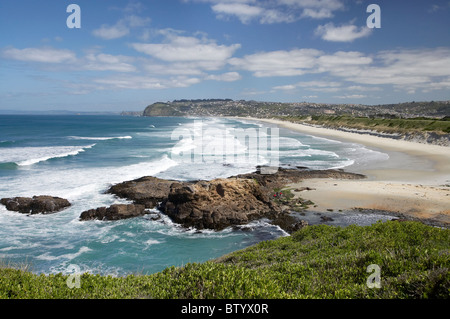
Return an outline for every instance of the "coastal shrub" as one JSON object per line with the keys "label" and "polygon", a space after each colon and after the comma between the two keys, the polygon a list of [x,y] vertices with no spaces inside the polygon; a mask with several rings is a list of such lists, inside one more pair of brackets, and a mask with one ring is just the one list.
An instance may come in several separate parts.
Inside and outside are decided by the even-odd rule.
{"label": "coastal shrub", "polygon": [[[446,133],[450,133],[450,121],[443,119],[409,118],[374,118],[349,116],[313,115],[310,121],[315,124],[330,126],[335,128],[342,127],[346,127],[356,129],[375,129],[380,132],[395,133],[403,133],[423,131],[427,132]],[[305,117],[288,117],[289,120],[306,121]]]}
{"label": "coastal shrub", "polygon": [[[305,227],[290,236],[263,242],[204,263],[190,263],[182,267],[170,267],[158,273],[147,275],[131,275],[124,277],[117,277],[83,274],[80,278],[80,288],[67,288],[66,281],[68,276],[60,274],[40,275],[24,270],[7,267],[0,268],[0,298],[216,298],[259,298],[263,299],[280,298],[450,298],[450,230],[425,225],[418,222],[406,222],[389,221],[376,223],[370,226],[355,226],[341,227],[318,225]],[[369,274],[366,268],[373,263],[380,267],[381,288],[368,288],[367,281]]]}

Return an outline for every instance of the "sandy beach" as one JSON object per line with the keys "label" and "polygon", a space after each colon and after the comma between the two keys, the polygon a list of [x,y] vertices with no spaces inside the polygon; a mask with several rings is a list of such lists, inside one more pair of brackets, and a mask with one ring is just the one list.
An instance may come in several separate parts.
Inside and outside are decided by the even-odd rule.
{"label": "sandy beach", "polygon": [[[362,144],[368,148],[389,154],[389,160],[372,163],[367,167],[348,166],[345,170],[366,175],[368,179],[358,180],[313,179],[297,184],[288,185],[297,196],[310,200],[316,204],[315,211],[335,211],[353,209],[373,209],[393,212],[417,218],[435,220],[442,223],[450,224],[450,148],[441,146],[398,140],[311,126],[273,119],[244,118],[247,120],[262,121],[305,134],[347,142]],[[296,192],[295,189],[308,186],[311,190]]]}

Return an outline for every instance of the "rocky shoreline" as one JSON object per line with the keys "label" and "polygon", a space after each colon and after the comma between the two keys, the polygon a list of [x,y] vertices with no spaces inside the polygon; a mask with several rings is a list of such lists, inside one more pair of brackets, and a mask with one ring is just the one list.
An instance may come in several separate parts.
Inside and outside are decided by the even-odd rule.
{"label": "rocky shoreline", "polygon": [[[257,167],[256,172],[219,179],[181,182],[172,180],[167,180],[149,176],[117,184],[110,187],[105,193],[113,194],[120,198],[132,201],[134,205],[143,205],[146,209],[156,208],[175,222],[187,227],[194,227],[198,229],[209,229],[220,230],[230,226],[241,225],[257,219],[267,218],[287,232],[292,232],[306,225],[306,223],[291,216],[291,210],[298,210],[307,207],[308,203],[298,198],[294,200],[286,192],[280,191],[285,185],[310,178],[332,178],[363,179],[364,175],[346,172],[342,170],[311,170],[305,167],[279,168],[272,174],[261,174],[261,167]],[[84,216],[91,216],[85,212]],[[100,219],[104,218],[100,214]]]}
{"label": "rocky shoreline", "polygon": [[[271,174],[263,174],[261,167],[257,167],[255,172],[210,180],[182,181],[163,179],[151,176],[147,176],[113,185],[108,188],[107,193],[132,202],[128,204],[115,204],[108,207],[100,207],[87,210],[82,212],[79,217],[80,221],[98,220],[111,221],[137,217],[155,213],[153,209],[157,209],[159,214],[165,214],[174,222],[188,228],[220,230],[232,226],[244,225],[255,220],[265,218],[285,231],[291,233],[307,225],[309,222],[297,215],[304,216],[304,211],[315,204],[292,194],[312,189],[307,186],[290,190],[287,185],[315,178],[352,179],[365,179],[365,175],[346,172],[340,169],[334,170],[313,170],[303,167],[278,168]],[[59,212],[72,205],[69,201],[63,198],[46,196],[2,198],[0,202],[9,210],[27,214],[50,214]],[[397,220],[418,220],[407,215],[384,212]],[[428,225],[440,227],[449,227],[433,219],[419,220]],[[321,216],[321,222],[327,222],[333,219],[328,216]],[[377,214],[383,213],[377,210]]]}
{"label": "rocky shoreline", "polygon": [[[256,172],[211,180],[184,181],[168,180],[149,176],[113,185],[105,192],[130,201],[132,204],[116,204],[109,207],[99,207],[82,212],[79,218],[82,221],[95,220],[117,220],[142,216],[149,213],[148,209],[157,208],[161,214],[165,214],[173,221],[185,227],[194,227],[199,230],[204,229],[220,230],[230,226],[234,226],[246,224],[256,219],[267,218],[286,231],[290,233],[308,224],[289,215],[292,210],[302,210],[310,204],[299,198],[293,200],[288,191],[282,190],[285,185],[310,178],[332,178],[363,179],[364,175],[346,172],[342,170],[311,170],[305,167],[275,168],[273,174],[262,174],[261,167],[257,167]],[[58,212],[71,205],[66,199],[48,196],[35,196],[31,198],[20,197],[12,198],[2,198],[1,202],[7,209],[29,214],[41,213],[46,214]]]}

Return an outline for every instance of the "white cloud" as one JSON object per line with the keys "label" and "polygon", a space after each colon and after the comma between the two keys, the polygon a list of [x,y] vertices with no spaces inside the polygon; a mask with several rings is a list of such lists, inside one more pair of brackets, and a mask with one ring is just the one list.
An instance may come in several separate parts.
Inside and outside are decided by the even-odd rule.
{"label": "white cloud", "polygon": [[288,76],[301,75],[307,73],[312,73],[315,62],[321,51],[313,49],[296,49],[291,51],[275,51],[263,53],[258,53],[245,56],[242,58],[233,58],[229,60],[230,64],[238,68],[253,72],[254,76],[258,77],[281,76]]}
{"label": "white cloud", "polygon": [[290,23],[296,21],[301,18],[311,18],[318,19],[329,18],[334,15],[334,11],[345,9],[341,0],[250,0],[190,0],[192,2],[202,2],[211,3],[211,7],[213,11],[219,19],[224,19],[233,16],[237,17],[242,23],[247,24],[253,21],[257,21],[262,24],[285,23]]}
{"label": "white cloud", "polygon": [[212,10],[216,13],[218,18],[224,19],[229,16],[236,16],[242,23],[247,24],[254,20],[259,20],[260,23],[265,24],[269,24],[287,22],[292,22],[296,20],[295,16],[290,13],[281,11],[277,9],[270,8],[266,8],[254,5],[250,5],[243,3],[219,3],[212,6]]}
{"label": "white cloud", "polygon": [[156,63],[152,61],[142,63],[144,70],[151,74],[168,75],[205,75],[204,70],[205,70],[204,66],[198,64],[194,62],[166,63]]}
{"label": "white cloud", "polygon": [[272,9],[266,9],[260,19],[260,23],[264,24],[283,23],[289,23],[293,22],[297,20],[297,17],[293,14],[288,12],[284,12],[280,10]]}
{"label": "white cloud", "polygon": [[336,26],[332,23],[326,23],[328,24],[318,26],[315,32],[316,35],[320,36],[323,40],[337,42],[352,42],[357,39],[364,37],[366,37],[370,35],[373,30],[365,26],[358,28],[357,26],[349,24],[348,25]]}
{"label": "white cloud", "polygon": [[213,74],[206,77],[206,80],[213,80],[218,81],[231,82],[236,81],[241,79],[241,77],[239,73],[237,72],[229,72],[225,73],[217,75]]}
{"label": "white cloud", "polygon": [[300,88],[305,89],[309,91],[326,92],[337,92],[341,90],[341,86],[342,84],[341,82],[331,81],[303,81],[293,84],[273,87],[274,90],[279,90],[292,91]]}
{"label": "white cloud", "polygon": [[272,88],[275,90],[279,90],[288,91],[294,90],[298,87],[296,85],[291,84],[289,85],[276,86]]}
{"label": "white cloud", "polygon": [[168,43],[134,43],[130,45],[137,51],[151,56],[163,61],[175,62],[186,61],[195,61],[212,62],[218,65],[223,65],[227,59],[231,57],[233,54],[240,46],[239,44],[234,44],[229,46],[223,45],[218,45],[211,41],[207,41],[193,37],[177,36],[171,36]]}
{"label": "white cloud", "polygon": [[350,86],[346,88],[346,90],[353,91],[367,92],[370,91],[379,91],[383,90],[379,87],[370,87],[366,86],[354,85],[355,86]]}
{"label": "white cloud", "polygon": [[164,89],[173,88],[188,87],[201,81],[199,78],[186,77],[182,76],[174,77],[166,79],[162,78],[158,78],[146,76],[124,76],[119,78],[115,77],[99,78],[94,80],[94,83],[98,84],[100,89]]}
{"label": "white cloud", "polygon": [[239,58],[230,58],[229,63],[237,69],[249,71],[256,77],[298,76],[308,74],[322,74],[331,79],[327,81],[317,81],[301,82],[273,87],[277,90],[291,90],[299,88],[305,88],[312,91],[335,92],[341,88],[338,84],[343,81],[357,84],[353,85],[342,86],[342,90],[357,92],[382,90],[378,85],[389,85],[396,89],[404,91],[426,91],[450,89],[449,83],[450,75],[450,48],[437,48],[435,49],[405,50],[397,50],[383,51],[369,55],[355,51],[340,51],[330,54],[314,49],[297,49],[289,51],[277,51],[257,53]]}
{"label": "white cloud", "polygon": [[147,54],[164,61],[215,61],[222,62],[231,57],[235,50],[241,46],[236,44],[229,46],[219,45],[212,43],[201,43],[198,39],[190,37],[180,37],[171,43],[161,43],[157,44],[149,43],[134,43],[131,45],[136,51]]}
{"label": "white cloud", "polygon": [[302,17],[307,17],[315,19],[331,18],[333,15],[332,11],[326,8],[316,9],[307,8],[303,10]]}
{"label": "white cloud", "polygon": [[117,39],[125,36],[129,34],[131,29],[134,28],[147,26],[151,22],[150,18],[144,18],[134,15],[130,15],[119,20],[116,24],[112,25],[103,24],[100,28],[93,30],[92,34],[97,37],[107,40]]}
{"label": "white cloud", "polygon": [[262,8],[241,3],[219,3],[212,6],[212,10],[221,17],[223,17],[226,15],[236,15],[242,23],[249,23],[252,19],[261,15],[264,10]]}
{"label": "white cloud", "polygon": [[311,95],[307,96],[302,96],[302,98],[310,99],[311,98],[318,98],[318,96],[316,95]]}
{"label": "white cloud", "polygon": [[27,48],[23,49],[10,48],[3,50],[2,55],[6,58],[16,60],[29,62],[52,63],[71,63],[76,61],[76,57],[75,53],[69,50],[65,49],[43,48]]}
{"label": "white cloud", "polygon": [[94,36],[107,40],[115,39],[120,38],[129,34],[130,33],[130,29],[122,22],[118,22],[117,24],[110,26],[105,24],[100,27],[100,28],[95,30],[92,32]]}
{"label": "white cloud", "polygon": [[123,19],[128,26],[132,28],[141,27],[147,26],[151,21],[151,19],[147,17],[141,17],[134,15],[131,15],[127,16]]}
{"label": "white cloud", "polygon": [[339,0],[279,0],[279,2],[289,6],[294,7],[302,8],[303,10],[301,17],[304,17],[316,19],[330,18],[334,16],[333,12],[338,10],[342,10],[344,7],[343,3]]}
{"label": "white cloud", "polygon": [[293,7],[308,8],[327,8],[330,10],[336,10],[343,9],[344,5],[343,5],[342,1],[338,0],[278,0],[278,3],[286,5]]}
{"label": "white cloud", "polygon": [[366,65],[371,63],[372,59],[359,52],[343,52],[339,51],[331,55],[315,49],[295,49],[290,51],[278,50],[280,51],[263,52],[245,56],[242,58],[233,58],[228,61],[230,64],[238,68],[253,72],[254,76],[259,77],[284,76],[295,76],[310,73],[316,73],[331,72],[350,69],[355,66]]}
{"label": "white cloud", "polygon": [[344,99],[360,99],[368,97],[365,95],[354,94],[352,95],[335,96],[334,96],[335,98]]}
{"label": "white cloud", "polygon": [[163,43],[133,43],[129,45],[136,50],[149,56],[149,58],[141,58],[143,69],[147,72],[154,75],[175,76],[194,76],[198,79],[207,80],[224,81],[229,82],[239,80],[241,77],[238,72],[227,72],[220,74],[208,74],[212,71],[222,70],[227,64],[228,59],[232,57],[234,53],[240,46],[239,44],[225,45],[219,45],[215,41],[208,39],[206,35],[202,33],[197,33],[196,36],[184,36],[182,31],[168,29],[158,31],[158,34],[164,37]]}
{"label": "white cloud", "polygon": [[136,67],[134,65],[130,64],[134,59],[130,57],[122,56],[117,56],[106,54],[100,53],[102,54],[89,54],[85,57],[85,61],[83,61],[83,69],[90,70],[105,71],[128,72],[132,72],[136,71]]}
{"label": "white cloud", "polygon": [[450,48],[438,48],[437,49],[405,50],[382,51],[376,56],[375,60],[377,64],[354,70],[350,73],[340,72],[337,74],[358,83],[364,84],[381,85],[392,85],[396,88],[402,90],[414,91],[419,89],[427,91],[437,87],[443,88],[447,88],[445,79],[450,76]]}
{"label": "white cloud", "polygon": [[320,88],[335,87],[340,87],[342,84],[340,82],[332,81],[307,81],[303,82],[299,82],[295,85],[301,87],[316,87]]}

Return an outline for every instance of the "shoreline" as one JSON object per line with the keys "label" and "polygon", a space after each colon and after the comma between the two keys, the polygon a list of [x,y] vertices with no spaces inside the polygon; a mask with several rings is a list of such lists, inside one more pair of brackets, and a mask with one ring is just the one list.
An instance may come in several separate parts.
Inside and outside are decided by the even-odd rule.
{"label": "shoreline", "polygon": [[353,165],[346,167],[345,171],[367,175],[367,179],[361,180],[325,179],[309,179],[299,183],[285,185],[293,190],[307,186],[312,190],[298,192],[293,191],[294,195],[315,202],[315,207],[307,210],[317,212],[341,211],[358,209],[381,210],[421,219],[432,219],[445,224],[450,224],[450,147],[419,143],[361,134],[305,125],[276,119],[264,119],[245,117],[239,117],[238,119],[268,123],[300,133],[350,143],[355,143],[363,145],[370,149],[389,154],[389,160],[371,163],[369,167]]}

